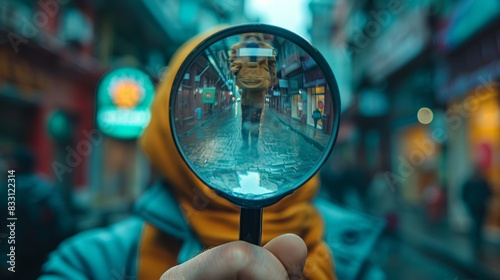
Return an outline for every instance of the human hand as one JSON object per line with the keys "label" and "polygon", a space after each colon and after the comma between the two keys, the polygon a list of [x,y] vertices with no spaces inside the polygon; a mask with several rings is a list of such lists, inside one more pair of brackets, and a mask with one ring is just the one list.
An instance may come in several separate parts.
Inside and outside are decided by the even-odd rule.
{"label": "human hand", "polygon": [[177,280],[218,279],[226,279],[230,280],[237,279],[301,279],[303,269],[307,254],[307,248],[303,240],[295,234],[285,234],[275,238],[262,247],[257,246],[243,241],[235,241],[212,248],[202,253],[190,260],[182,264],[175,266],[168,270],[161,276],[160,280],[169,280],[173,279]]}

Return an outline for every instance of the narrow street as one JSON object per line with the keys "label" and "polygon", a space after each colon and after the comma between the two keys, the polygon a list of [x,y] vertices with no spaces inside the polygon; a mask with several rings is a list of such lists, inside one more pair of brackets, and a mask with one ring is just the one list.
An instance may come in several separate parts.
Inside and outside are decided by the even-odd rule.
{"label": "narrow street", "polygon": [[[470,238],[466,232],[460,233],[453,230],[448,220],[444,219],[438,222],[430,223],[421,209],[415,206],[397,203],[397,196],[391,196],[392,192],[385,193],[385,200],[370,198],[370,207],[361,204],[355,192],[351,190],[346,194],[342,204],[333,199],[328,192],[328,188],[332,188],[337,184],[324,176],[323,186],[320,194],[321,201],[330,201],[330,203],[319,202],[315,203],[322,213],[329,212],[333,213],[325,221],[327,241],[335,257],[337,273],[340,279],[371,280],[398,279],[463,280],[475,279],[488,280],[499,279],[500,271],[498,265],[500,258],[500,252],[498,244],[485,241],[482,247],[482,252],[479,259],[474,255],[470,242]],[[376,208],[386,209],[391,203],[399,205],[394,211],[384,214]]]}
{"label": "narrow street", "polygon": [[[219,186],[222,180],[225,185],[242,184],[242,174],[258,173],[261,177],[262,187],[275,192],[278,188],[282,189],[293,186],[317,165],[323,154],[323,148],[312,139],[294,130],[290,125],[283,122],[279,119],[267,108],[263,111],[261,125],[250,129],[258,129],[260,134],[258,141],[247,146],[244,142],[242,137],[240,103],[235,103],[231,108],[218,113],[208,120],[200,123],[192,129],[178,136],[179,141],[184,153],[191,163],[193,168],[206,179]],[[323,133],[318,130],[318,136]]]}
{"label": "narrow street", "polygon": [[480,279],[478,278],[471,278],[471,276],[447,263],[421,251],[397,237],[383,236],[374,249],[374,253],[371,257],[371,261],[383,270],[384,278],[377,278],[375,274],[363,279],[371,279],[402,280],[453,280]]}

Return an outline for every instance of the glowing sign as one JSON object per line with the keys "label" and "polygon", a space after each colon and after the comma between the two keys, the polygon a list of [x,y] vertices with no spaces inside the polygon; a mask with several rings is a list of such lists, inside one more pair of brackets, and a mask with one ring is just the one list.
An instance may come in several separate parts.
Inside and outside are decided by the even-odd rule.
{"label": "glowing sign", "polygon": [[204,88],[202,92],[202,102],[205,103],[211,103],[211,104],[215,103],[215,100],[216,92],[215,88]]}
{"label": "glowing sign", "polygon": [[120,68],[109,73],[102,79],[97,91],[97,114],[96,119],[98,128],[105,134],[112,137],[126,139],[137,138],[148,124],[151,118],[150,109],[154,94],[154,86],[148,75],[137,69],[131,68]]}

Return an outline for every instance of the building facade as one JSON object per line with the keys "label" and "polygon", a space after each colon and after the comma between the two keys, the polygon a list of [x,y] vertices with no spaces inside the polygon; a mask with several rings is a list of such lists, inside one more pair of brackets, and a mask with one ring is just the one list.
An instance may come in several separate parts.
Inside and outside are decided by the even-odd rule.
{"label": "building facade", "polygon": [[104,210],[119,208],[128,209],[128,205],[148,182],[151,171],[134,138],[122,139],[110,135],[96,127],[96,92],[104,76],[111,71],[125,67],[137,69],[148,75],[155,85],[161,81],[170,59],[181,44],[198,33],[220,24],[237,23],[247,20],[243,13],[244,1],[230,1],[218,2],[199,0],[186,1],[172,0],[134,1],[30,0],[0,0],[0,112],[2,116],[0,140],[0,152],[5,153],[20,144],[31,147],[38,159],[36,170],[59,186],[65,194],[68,204],[82,203]]}

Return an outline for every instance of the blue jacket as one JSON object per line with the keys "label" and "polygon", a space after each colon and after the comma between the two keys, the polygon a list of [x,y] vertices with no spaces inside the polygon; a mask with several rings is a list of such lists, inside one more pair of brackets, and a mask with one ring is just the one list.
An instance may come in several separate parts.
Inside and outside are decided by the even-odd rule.
{"label": "blue jacket", "polygon": [[[43,268],[43,274],[39,279],[46,280],[70,279],[74,280],[87,279],[100,280],[137,279],[138,263],[138,255],[141,233],[145,223],[149,223],[160,230],[182,241],[178,262],[182,263],[202,251],[202,246],[189,227],[174,197],[162,183],[157,183],[149,188],[136,203],[134,209],[134,215],[106,228],[89,230],[79,234],[63,242],[56,251],[52,253],[48,261]],[[346,274],[344,278],[340,277],[343,273],[355,274],[361,267],[382,228],[381,222],[370,219],[362,220],[365,230],[371,228],[372,234],[366,235],[364,239],[365,249],[356,255],[346,255],[345,248],[339,248],[339,229],[339,223],[359,223],[363,217],[356,213],[346,211],[323,199],[318,199],[314,203],[324,217],[326,234],[325,238],[335,257],[337,251],[340,257],[353,260],[355,266],[349,265],[349,271],[343,272],[343,268],[337,264],[336,271],[339,279],[349,279]]]}
{"label": "blue jacket", "polygon": [[71,279],[75,280],[82,279],[136,279],[138,260],[138,251],[142,229],[146,221],[162,231],[183,241],[178,260],[181,263],[200,252],[203,248],[191,231],[182,214],[177,202],[166,186],[157,183],[147,190],[144,194],[136,203],[134,209],[134,215],[122,221],[116,223],[106,228],[89,230],[79,234],[63,242],[56,251],[52,253],[48,261],[43,267],[43,274],[39,279],[45,280],[62,279]]}

